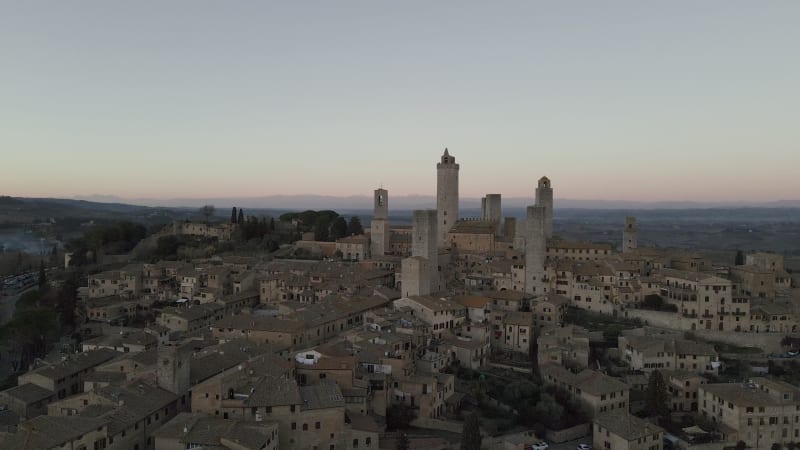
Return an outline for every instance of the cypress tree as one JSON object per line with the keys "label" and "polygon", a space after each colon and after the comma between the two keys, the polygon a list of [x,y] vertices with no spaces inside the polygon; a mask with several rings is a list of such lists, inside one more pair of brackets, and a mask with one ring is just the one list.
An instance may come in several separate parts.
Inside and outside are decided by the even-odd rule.
{"label": "cypress tree", "polygon": [[665,380],[660,371],[656,370],[651,373],[646,393],[646,401],[647,411],[651,414],[656,415],[665,419],[669,418],[670,412],[670,398]]}
{"label": "cypress tree", "polygon": [[47,288],[48,284],[47,283],[45,266],[43,260],[41,260],[40,263],[38,279],[38,284],[39,290],[40,292],[44,292]]}
{"label": "cypress tree", "polygon": [[481,437],[479,425],[480,425],[478,416],[476,412],[472,412],[467,417],[464,423],[461,440],[460,450],[480,450],[482,437]]}

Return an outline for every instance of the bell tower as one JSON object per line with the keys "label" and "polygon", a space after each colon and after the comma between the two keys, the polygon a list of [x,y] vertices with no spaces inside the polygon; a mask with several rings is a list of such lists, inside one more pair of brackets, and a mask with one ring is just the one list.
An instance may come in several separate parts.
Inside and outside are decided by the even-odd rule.
{"label": "bell tower", "polygon": [[459,172],[459,166],[455,161],[455,157],[451,156],[446,148],[439,164],[437,162],[437,209],[438,235],[436,240],[438,247],[446,247],[448,243],[448,233],[451,228],[459,218],[459,184],[458,180]]}
{"label": "bell tower", "polygon": [[382,256],[389,252],[388,244],[389,240],[388,207],[388,191],[382,188],[374,190],[374,212],[370,227],[370,236],[371,254],[374,256]]}

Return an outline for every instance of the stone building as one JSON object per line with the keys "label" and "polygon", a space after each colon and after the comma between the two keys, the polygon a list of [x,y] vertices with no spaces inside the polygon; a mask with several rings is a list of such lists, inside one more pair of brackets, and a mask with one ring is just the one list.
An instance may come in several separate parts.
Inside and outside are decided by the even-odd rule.
{"label": "stone building", "polygon": [[202,414],[180,413],[153,434],[155,450],[183,450],[193,448],[208,448],[238,450],[277,450],[279,442],[278,425],[274,422],[251,422],[236,420],[227,420]]}
{"label": "stone building", "polygon": [[630,217],[626,217],[625,222],[623,233],[623,242],[622,249],[623,253],[628,253],[638,248],[638,229],[635,217],[628,216]]}
{"label": "stone building", "polygon": [[800,424],[797,419],[800,408],[800,389],[788,383],[760,378],[755,378],[745,383],[726,383],[701,385],[698,392],[699,410],[702,416],[715,423],[726,441],[732,445],[741,440],[754,450],[768,450],[775,444],[783,446],[790,442],[797,442],[800,437]]}
{"label": "stone building", "polygon": [[662,450],[665,431],[661,427],[623,411],[619,411],[612,414],[601,415],[595,418],[592,429],[592,444],[594,449],[619,450]]}
{"label": "stone building", "polygon": [[53,392],[58,399],[83,392],[84,388],[83,378],[101,364],[114,358],[119,353],[108,349],[100,349],[89,352],[77,354],[66,360],[58,363],[40,367],[18,376],[18,385],[30,383]]}
{"label": "stone building", "polygon": [[611,412],[620,411],[627,413],[629,409],[630,389],[628,385],[618,379],[590,369],[585,369],[576,375],[563,367],[555,365],[546,365],[540,368],[542,380],[547,383],[561,387],[568,391],[573,397],[581,399],[589,409],[593,417],[602,417]]}
{"label": "stone building", "polygon": [[551,364],[560,365],[566,367],[588,368],[590,348],[589,343],[589,334],[587,330],[578,326],[572,325],[563,327],[555,326],[546,327],[541,330],[537,342],[538,349],[537,354],[539,365]]}
{"label": "stone building", "polygon": [[460,220],[448,231],[448,241],[452,250],[461,253],[477,253],[483,255],[488,255],[493,253],[495,246],[495,240],[497,231],[495,222],[483,220]]}

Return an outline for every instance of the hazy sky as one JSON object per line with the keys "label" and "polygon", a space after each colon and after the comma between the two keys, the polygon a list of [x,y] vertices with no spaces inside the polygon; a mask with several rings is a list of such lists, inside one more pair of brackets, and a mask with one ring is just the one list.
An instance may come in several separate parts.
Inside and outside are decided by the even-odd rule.
{"label": "hazy sky", "polygon": [[0,2],[0,194],[23,196],[115,195],[125,197],[208,197],[319,193],[337,195],[368,194],[382,183],[394,195],[434,193],[435,165],[446,146],[461,165],[461,195],[476,197],[495,192],[508,196],[531,196],[540,175],[551,177],[557,198],[644,200],[771,200],[800,198],[800,11],[799,1],[555,1],[551,2],[339,1],[56,1]]}

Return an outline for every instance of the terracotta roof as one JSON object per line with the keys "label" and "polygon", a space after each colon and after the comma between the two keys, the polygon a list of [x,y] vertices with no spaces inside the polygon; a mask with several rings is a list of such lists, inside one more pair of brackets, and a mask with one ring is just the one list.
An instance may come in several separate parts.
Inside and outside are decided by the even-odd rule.
{"label": "terracotta roof", "polygon": [[453,297],[453,301],[454,301],[466,307],[473,308],[485,308],[486,304],[492,302],[488,297],[475,295],[461,295]]}

